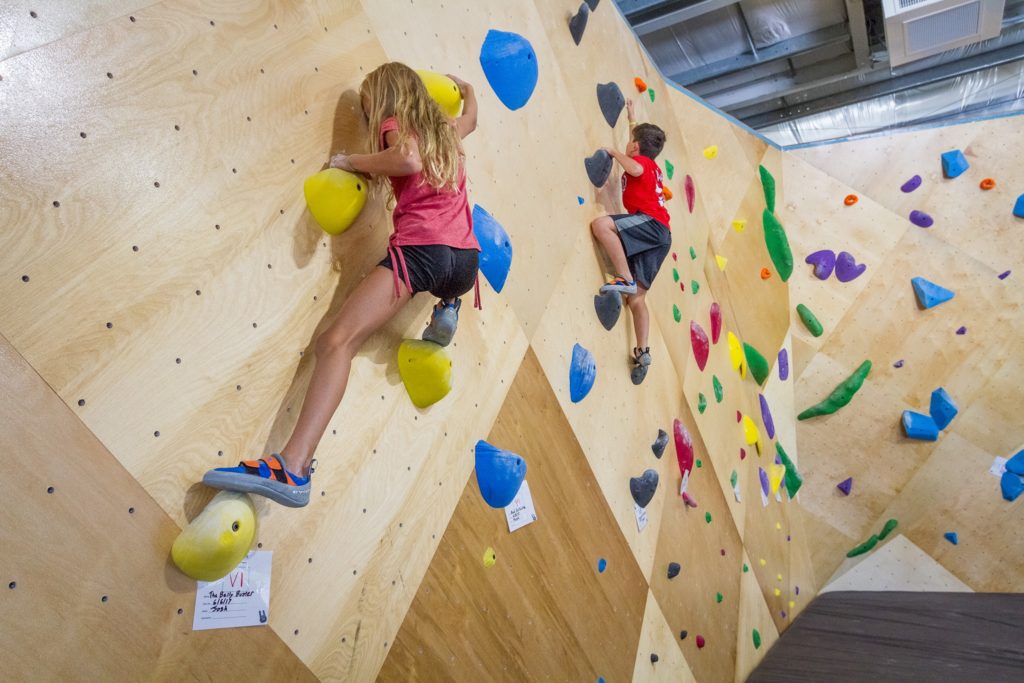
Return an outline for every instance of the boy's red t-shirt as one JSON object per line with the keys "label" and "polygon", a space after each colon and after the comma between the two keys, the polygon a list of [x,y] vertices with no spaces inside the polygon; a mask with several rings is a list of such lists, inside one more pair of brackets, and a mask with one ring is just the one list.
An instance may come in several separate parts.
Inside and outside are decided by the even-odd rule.
{"label": "boy's red t-shirt", "polygon": [[643,173],[639,176],[634,177],[624,172],[622,176],[622,199],[624,208],[631,214],[641,212],[659,221],[669,228],[670,217],[665,207],[665,197],[663,191],[663,176],[660,168],[653,159],[642,155],[630,157],[643,166]]}

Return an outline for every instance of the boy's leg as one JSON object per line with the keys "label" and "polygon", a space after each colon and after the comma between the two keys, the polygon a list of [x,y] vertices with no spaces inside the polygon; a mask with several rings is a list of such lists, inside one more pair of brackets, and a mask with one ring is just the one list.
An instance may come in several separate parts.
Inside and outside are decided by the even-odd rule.
{"label": "boy's leg", "polygon": [[616,275],[628,281],[633,279],[628,263],[624,248],[620,239],[613,219],[606,215],[594,219],[591,224],[592,233],[599,242],[612,263]]}
{"label": "boy's leg", "polygon": [[645,297],[648,290],[642,286],[638,284],[636,294],[627,297],[627,304],[632,314],[637,344],[637,348],[643,349],[648,347],[649,323],[649,313],[646,303]]}

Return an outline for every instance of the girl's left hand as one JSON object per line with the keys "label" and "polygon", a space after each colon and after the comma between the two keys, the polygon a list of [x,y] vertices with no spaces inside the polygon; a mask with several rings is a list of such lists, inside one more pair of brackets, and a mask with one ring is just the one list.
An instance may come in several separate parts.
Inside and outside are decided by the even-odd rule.
{"label": "girl's left hand", "polygon": [[333,156],[330,160],[329,166],[332,168],[336,168],[350,172],[355,172],[355,170],[352,166],[349,160],[349,155],[340,153]]}

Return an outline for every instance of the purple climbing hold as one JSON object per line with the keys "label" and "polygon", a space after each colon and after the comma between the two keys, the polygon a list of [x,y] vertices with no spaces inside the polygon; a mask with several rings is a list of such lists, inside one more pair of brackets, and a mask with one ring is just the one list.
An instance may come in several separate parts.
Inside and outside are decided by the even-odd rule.
{"label": "purple climbing hold", "polygon": [[837,488],[845,495],[850,495],[851,490],[853,481],[852,477],[851,477],[844,480],[837,485]]}
{"label": "purple climbing hold", "polygon": [[1011,273],[1011,272],[1012,271],[1008,270],[998,275],[998,279],[1002,280],[1006,279]]}
{"label": "purple climbing hold", "polygon": [[759,394],[760,405],[763,422],[769,439],[775,438],[775,428],[768,404],[763,394]]}
{"label": "purple climbing hold", "polygon": [[905,182],[900,188],[902,192],[907,193],[913,192],[915,190],[922,184],[922,179],[920,175],[915,175]]}
{"label": "purple climbing hold", "polygon": [[967,331],[967,329],[965,326],[961,326],[961,327],[957,329],[956,334],[959,335],[965,335]]}
{"label": "purple climbing hold", "polygon": [[763,468],[759,467],[759,478],[761,486],[762,492],[765,496],[769,495],[770,488],[769,481],[767,473]]}
{"label": "purple climbing hold", "polygon": [[893,367],[899,369],[897,368],[902,368],[904,365],[904,360],[900,359],[893,364]]}
{"label": "purple climbing hold", "polygon": [[852,281],[861,275],[866,269],[866,264],[857,264],[853,255],[845,251],[841,251],[836,260],[835,272],[838,280],[844,283]]}
{"label": "purple climbing hold", "polygon": [[934,219],[927,213],[918,210],[914,210],[910,213],[909,220],[915,225],[922,228],[930,228],[934,223]]}
{"label": "purple climbing hold", "polygon": [[795,595],[799,596],[800,592],[800,589],[798,585],[796,586],[795,587]]}
{"label": "purple climbing hold", "polygon": [[780,380],[785,381],[789,375],[789,367],[788,350],[784,348],[781,348],[778,354],[778,367]]}
{"label": "purple climbing hold", "polygon": [[827,249],[814,252],[805,258],[805,263],[809,264],[814,266],[814,276],[821,280],[827,280],[831,275],[836,265],[836,255],[834,251]]}

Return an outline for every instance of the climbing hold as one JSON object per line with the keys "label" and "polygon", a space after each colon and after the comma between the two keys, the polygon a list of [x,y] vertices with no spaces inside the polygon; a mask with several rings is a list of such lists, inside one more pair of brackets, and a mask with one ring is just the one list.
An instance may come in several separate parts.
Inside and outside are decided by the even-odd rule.
{"label": "climbing hold", "polygon": [[659,479],[658,473],[652,469],[646,469],[640,477],[630,477],[629,486],[631,494],[636,504],[641,508],[645,508],[652,499],[656,491]]}
{"label": "climbing hold", "polygon": [[490,214],[480,206],[475,204],[472,211],[473,230],[481,249],[479,256],[479,269],[495,291],[501,293],[509,273],[513,254],[510,237],[500,223]]}
{"label": "climbing hold", "polygon": [[670,562],[667,569],[667,578],[672,579],[676,577],[681,571],[681,567],[679,563],[675,562]]}
{"label": "climbing hold", "polygon": [[705,412],[707,405],[707,401],[705,396],[703,393],[699,393],[698,398],[698,410],[701,415]]}
{"label": "climbing hold", "polygon": [[527,103],[535,89],[538,78],[538,68],[536,56],[531,44],[526,38],[516,33],[499,31],[491,29],[488,33],[482,46],[479,59],[486,78],[499,100],[511,110],[517,110]]}
{"label": "climbing hold", "polygon": [[746,365],[744,357],[744,353],[742,345],[739,339],[730,331],[727,334],[727,342],[731,363],[734,369],[740,374],[741,378],[745,378],[746,374]]}
{"label": "climbing hold", "polygon": [[969,164],[961,150],[957,149],[946,152],[941,155],[941,161],[943,174],[946,178],[951,179],[958,177],[969,168]]}
{"label": "climbing hold", "polygon": [[416,72],[424,84],[430,97],[435,100],[445,114],[452,118],[458,117],[462,107],[462,97],[460,89],[454,81],[447,76],[428,70],[417,69]]}
{"label": "climbing hold", "polygon": [[451,376],[452,362],[445,348],[433,342],[420,340],[406,339],[400,345],[398,351],[398,367],[400,376],[410,398],[415,406],[422,409],[430,406],[444,398],[451,391]]}
{"label": "climbing hold", "polygon": [[747,221],[743,219],[732,220],[732,226],[735,232],[741,233],[745,230]]}
{"label": "climbing hold", "polygon": [[844,206],[852,206],[856,204],[860,198],[855,194],[848,194],[844,199]]}
{"label": "climbing hold", "polygon": [[679,420],[675,419],[673,423],[673,433],[677,456],[677,461],[683,480],[688,479],[689,474],[692,470],[694,459],[694,449],[691,435],[689,433]]}
{"label": "climbing hold", "polygon": [[617,322],[621,313],[622,307],[621,296],[619,292],[605,292],[594,296],[595,311],[600,322],[606,330],[612,330]]}
{"label": "climbing hold", "polygon": [[697,259],[697,255],[695,250],[694,247],[690,246],[689,249],[689,253],[692,261]]}
{"label": "climbing hold", "polygon": [[305,200],[310,213],[324,231],[332,235],[339,235],[349,228],[359,215],[365,204],[368,193],[368,181],[362,176],[335,168],[328,168],[309,177],[305,180],[303,188]]}
{"label": "climbing hold", "polygon": [[244,558],[252,545],[256,530],[255,508],[248,494],[220,490],[210,501],[202,512],[192,520],[174,541],[171,551],[172,560],[179,570],[193,579],[203,581],[216,581],[229,574]]}
{"label": "climbing hold", "polygon": [[904,361],[905,360],[901,359],[893,363],[893,367],[899,369],[897,368],[902,368],[904,365]]}
{"label": "climbing hold", "polygon": [[[730,483],[733,488],[735,488],[738,482],[738,474],[735,469],[731,471],[730,478]],[[723,553],[724,555],[724,548]]]}
{"label": "climbing hold", "polygon": [[693,213],[695,205],[695,184],[693,178],[688,174],[687,174],[684,181],[684,189],[689,213]]}
{"label": "climbing hold", "polygon": [[750,370],[752,376],[758,385],[763,385],[769,374],[770,370],[768,363],[764,356],[754,347],[744,341],[743,347],[746,363]]}
{"label": "climbing hold", "polygon": [[488,568],[493,567],[496,562],[496,553],[492,547],[487,547],[484,552],[482,559],[483,567]]}
{"label": "climbing hold", "polygon": [[919,440],[932,441],[937,441],[939,434],[939,429],[934,420],[931,416],[922,414],[912,411],[907,410],[903,412],[901,420],[904,431],[907,437]]}
{"label": "climbing hold", "polygon": [[717,591],[716,596],[716,603],[720,604],[723,601],[724,597],[722,593]]}
{"label": "climbing hold", "polygon": [[856,546],[847,552],[846,557],[850,558],[855,557],[868,552],[876,546],[879,540],[878,535],[872,535],[868,540]]}
{"label": "climbing hold", "polygon": [[745,563],[743,563],[742,568],[743,573],[748,573],[749,571],[749,566]]}
{"label": "climbing hold", "polygon": [[580,45],[589,18],[590,8],[584,1],[579,7],[578,11],[568,19],[568,25],[572,39],[576,45]]}
{"label": "climbing hold", "polygon": [[652,665],[655,664],[659,661],[659,657],[656,653],[651,653],[650,658]]}
{"label": "climbing hold", "polygon": [[475,468],[477,482],[483,499],[493,508],[504,508],[512,502],[519,490],[525,477],[527,467],[524,459],[518,455],[496,447],[480,439],[475,446]]}
{"label": "climbing hold", "polygon": [[599,573],[603,573],[607,566],[607,562],[605,558],[599,558],[597,566]]}
{"label": "climbing hold", "polygon": [[668,443],[668,434],[663,429],[659,429],[657,438],[651,447],[655,457],[659,459],[661,458]]}
{"label": "climbing hold", "polygon": [[922,277],[914,277],[911,281],[916,297],[921,308],[926,310],[952,299],[955,295],[955,293]]}
{"label": "climbing hold", "polygon": [[853,481],[852,477],[851,477],[844,480],[837,484],[837,488],[846,496],[850,495],[851,490]]}
{"label": "climbing hold", "polygon": [[698,648],[701,649],[705,646],[706,642],[704,637],[701,635],[697,635],[695,640]]}
{"label": "climbing hold", "polygon": [[687,507],[697,508],[699,506],[695,500],[689,493],[684,491],[681,495],[683,501]]}
{"label": "climbing hold", "polygon": [[759,393],[759,401],[761,410],[762,420],[766,430],[769,439],[773,439],[775,436],[775,428],[772,416],[766,399],[764,395]]}
{"label": "climbing hold", "polygon": [[770,492],[773,494],[777,493],[781,484],[783,478],[786,472],[786,466],[779,464],[771,464],[769,467],[769,472]]}
{"label": "climbing hold", "polygon": [[979,185],[980,189],[987,191],[995,188],[996,184],[995,180],[991,178],[986,178],[981,181]]}
{"label": "climbing hold", "polygon": [[719,340],[722,327],[722,318],[720,305],[716,302],[714,302],[710,305],[709,318],[710,316],[711,338],[712,344],[717,344]]}
{"label": "climbing hold", "polygon": [[837,255],[835,271],[838,281],[845,283],[855,279],[865,272],[866,268],[866,264],[857,264],[853,255],[846,251],[842,251]]}
{"label": "climbing hold", "polygon": [[673,304],[673,318],[678,324],[681,320],[682,315],[680,310],[676,304]]}
{"label": "climbing hold", "polygon": [[703,151],[703,155],[706,159],[710,160],[715,159],[718,155],[718,148],[715,144],[707,147]]}
{"label": "climbing hold", "polygon": [[681,630],[680,633],[680,640],[685,640],[689,632],[685,630]]}
{"label": "climbing hold", "polygon": [[753,421],[749,416],[744,415],[741,422],[745,440],[748,445],[753,445],[759,454],[761,449],[760,444],[760,435],[755,423]]}
{"label": "climbing hold", "polygon": [[752,638],[755,649],[760,649],[762,642],[761,635],[756,628],[752,630]]}
{"label": "climbing hold", "polygon": [[814,275],[820,280],[826,280],[831,276],[836,264],[836,255],[834,251],[827,249],[814,252],[805,258],[805,263],[809,264],[814,266]]}
{"label": "climbing hold", "polygon": [[852,374],[835,388],[825,400],[805,410],[798,415],[798,420],[804,420],[817,416],[835,413],[838,409],[848,404],[852,398],[859,390],[870,372],[872,365],[871,360],[865,360]]}
{"label": "climbing hold", "polygon": [[999,274],[998,277],[1000,280],[1004,280],[1010,275],[1012,271],[1008,270]]}
{"label": "climbing hold", "polygon": [[610,82],[605,84],[598,84],[596,87],[597,98],[600,109],[608,125],[614,128],[625,104],[625,98],[619,86],[614,82]]}
{"label": "climbing hold", "polygon": [[785,468],[785,483],[788,494],[791,500],[795,496],[801,487],[803,482],[803,478],[790,458],[779,442],[776,442],[776,454],[778,459]]}
{"label": "climbing hold", "polygon": [[962,326],[956,330],[956,334],[959,335],[965,335],[968,329],[964,326]]}
{"label": "climbing hold", "polygon": [[917,189],[922,183],[922,179],[920,175],[915,175],[905,182],[900,188],[902,192],[906,193],[910,193]]}
{"label": "climbing hold", "polygon": [[762,215],[765,244],[775,268],[783,282],[787,282],[793,270],[793,255],[784,228],[772,212],[766,208]]}
{"label": "climbing hold", "polygon": [[727,258],[718,254],[715,254],[716,263],[720,271],[724,271],[726,267],[727,263]]}
{"label": "climbing hold", "polygon": [[572,358],[570,366],[570,394],[572,403],[577,403],[587,396],[593,386],[596,375],[596,362],[591,352],[577,343],[573,346]]}
{"label": "climbing hold", "polygon": [[912,210],[908,219],[915,225],[922,228],[930,228],[934,223],[934,219],[928,214],[919,210]]}
{"label": "climbing hold", "polygon": [[[777,597],[781,596],[781,589],[777,588],[776,587],[773,591],[774,596]],[[782,615],[784,619],[785,617],[785,612],[782,612]]]}
{"label": "climbing hold", "polygon": [[679,282],[680,278],[679,271],[675,268],[673,268],[672,273],[674,282]]}
{"label": "climbing hold", "polygon": [[649,96],[650,101],[653,103],[655,100],[655,92],[652,88],[648,88],[647,93]]}
{"label": "climbing hold", "polygon": [[699,292],[700,287],[699,283],[695,280],[691,280],[691,290],[694,295],[695,295]]}
{"label": "climbing hold", "polygon": [[765,281],[771,277],[771,271],[766,267],[762,267],[760,273],[760,278]]}
{"label": "climbing hold", "polygon": [[759,165],[759,174],[765,198],[766,205],[768,213],[774,213],[775,209],[776,187],[774,178],[768,170],[763,165]]}
{"label": "climbing hold", "polygon": [[607,181],[612,170],[613,163],[612,158],[605,150],[599,149],[591,156],[585,159],[584,164],[590,182],[597,188],[603,187]]}
{"label": "climbing hold", "polygon": [[585,202],[584,198],[581,196],[577,196],[577,198],[578,204],[582,206]]}
{"label": "climbing hold", "polygon": [[898,522],[895,518],[891,518],[884,524],[883,528],[877,535],[879,541],[883,540],[895,530],[898,526]]}
{"label": "climbing hold", "polygon": [[789,378],[789,365],[788,350],[784,348],[781,348],[778,354],[778,361],[779,377],[782,382]]}
{"label": "climbing hold", "polygon": [[1016,200],[1013,210],[1013,216],[1020,218],[1024,218],[1024,194],[1021,194]]}
{"label": "climbing hold", "polygon": [[705,519],[706,523],[710,524],[712,521],[712,516],[710,512],[706,512],[705,515]]}
{"label": "climbing hold", "polygon": [[667,201],[671,200],[674,196],[672,192],[667,186],[662,186],[662,192],[665,200]]}
{"label": "climbing hold", "polygon": [[668,179],[672,180],[674,173],[675,168],[671,161],[667,159],[665,161],[665,173]]}
{"label": "climbing hold", "polygon": [[939,430],[944,430],[958,413],[958,408],[956,404],[946,391],[945,389],[940,387],[934,390],[931,395],[930,406],[930,414],[936,425]]}
{"label": "climbing hold", "polygon": [[709,341],[705,332],[697,322],[691,320],[690,327],[691,345],[697,366],[702,371],[705,369],[709,355]]}
{"label": "climbing hold", "polygon": [[958,545],[958,534],[955,532],[947,532],[943,534],[943,537],[953,545]]}
{"label": "climbing hold", "polygon": [[1018,475],[1009,471],[1005,471],[1001,476],[1001,492],[1004,499],[1010,502],[1015,501],[1024,491],[1024,476]]}
{"label": "climbing hold", "polygon": [[1024,477],[1024,449],[1023,449],[1007,460],[1005,464],[1005,470]]}
{"label": "climbing hold", "polygon": [[762,567],[766,567],[767,565],[767,561],[763,558],[759,558],[759,565]]}
{"label": "climbing hold", "polygon": [[814,337],[820,337],[823,333],[823,328],[820,322],[809,308],[803,304],[798,304],[796,308],[800,318],[807,329]]}
{"label": "climbing hold", "polygon": [[639,77],[634,77],[634,85],[639,93],[645,93],[649,87],[643,79]]}
{"label": "climbing hold", "polygon": [[722,386],[716,375],[713,375],[712,381],[714,394],[716,399],[716,402],[720,404],[723,399],[724,395],[724,391]]}

